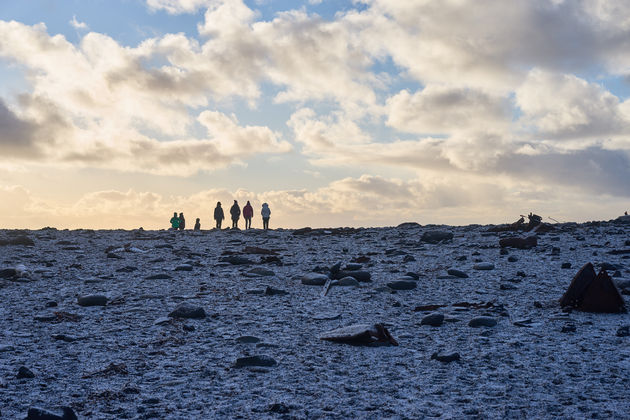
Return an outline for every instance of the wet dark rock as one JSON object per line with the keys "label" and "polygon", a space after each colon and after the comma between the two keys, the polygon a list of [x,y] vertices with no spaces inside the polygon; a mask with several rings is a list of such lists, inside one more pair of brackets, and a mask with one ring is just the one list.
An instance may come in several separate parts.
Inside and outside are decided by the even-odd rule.
{"label": "wet dark rock", "polygon": [[444,353],[434,352],[431,356],[431,360],[436,360],[443,363],[449,363],[455,361],[459,361],[461,358],[459,353],[457,352]]}
{"label": "wet dark rock", "polygon": [[573,324],[566,324],[568,325],[564,325],[561,330],[562,333],[569,333],[576,332],[576,326]]}
{"label": "wet dark rock", "polygon": [[507,283],[501,283],[500,286],[500,290],[516,290],[519,289],[515,286],[511,284]]}
{"label": "wet dark rock", "polygon": [[186,302],[185,302],[178,305],[168,316],[174,318],[197,319],[205,318],[206,316],[205,310],[201,306],[196,306]]}
{"label": "wet dark rock", "polygon": [[47,312],[43,312],[34,316],[34,320],[42,322],[51,322],[56,320],[57,318],[55,314],[53,313]]}
{"label": "wet dark rock", "polygon": [[616,333],[616,336],[621,337],[626,337],[630,336],[630,325],[626,325],[626,326],[619,327]]}
{"label": "wet dark rock", "polygon": [[287,405],[283,403],[279,402],[281,403],[274,403],[269,405],[266,410],[268,412],[278,414],[286,414],[290,412],[291,408]]}
{"label": "wet dark rock", "polygon": [[508,258],[508,262],[517,262],[518,260],[518,258],[514,256],[509,256]]}
{"label": "wet dark rock", "polygon": [[464,272],[457,269],[450,269],[446,272],[450,275],[453,276],[460,278],[468,278],[469,276]]}
{"label": "wet dark rock", "polygon": [[289,294],[288,293],[287,291],[281,289],[277,289],[270,286],[267,286],[265,290],[264,294],[268,296],[285,295]]}
{"label": "wet dark rock", "polygon": [[443,241],[448,241],[452,240],[454,235],[451,232],[435,230],[436,231],[428,231],[424,232],[421,238],[421,241],[433,244],[436,244]]}
{"label": "wet dark rock", "polygon": [[195,327],[193,325],[187,324],[183,324],[182,327],[183,330],[186,331],[191,332],[195,331]]}
{"label": "wet dark rock", "polygon": [[181,264],[174,269],[174,271],[188,271],[188,272],[193,270],[193,266],[189,264]]}
{"label": "wet dark rock", "polygon": [[274,276],[275,272],[271,270],[261,267],[257,267],[247,272],[247,275],[253,277],[267,277]]}
{"label": "wet dark rock", "polygon": [[493,270],[495,267],[493,263],[485,262],[479,262],[473,266],[473,269],[478,270]]}
{"label": "wet dark rock", "polygon": [[116,270],[116,272],[123,273],[130,273],[134,271],[138,270],[138,268],[133,266],[126,266]]}
{"label": "wet dark rock", "polygon": [[359,282],[353,277],[349,276],[341,279],[337,281],[336,286],[349,287],[355,287],[359,286]]}
{"label": "wet dark rock", "polygon": [[77,302],[79,306],[87,307],[92,306],[106,306],[108,301],[107,297],[102,295],[87,295],[78,298]]}
{"label": "wet dark rock", "polygon": [[237,359],[234,366],[238,368],[251,366],[260,367],[272,367],[278,364],[277,363],[276,360],[271,357],[264,355],[258,355],[254,356],[241,357]]}
{"label": "wet dark rock", "polygon": [[108,254],[107,252],[107,258],[112,259],[123,259],[123,257],[113,252],[109,252]]}
{"label": "wet dark rock", "polygon": [[24,366],[20,366],[18,370],[16,377],[18,379],[31,379],[35,377],[35,374],[28,368]]}
{"label": "wet dark rock", "polygon": [[164,273],[161,273],[159,274],[152,275],[144,278],[147,280],[157,280],[170,279],[173,277],[169,275]]}
{"label": "wet dark rock", "polygon": [[408,262],[412,262],[416,261],[416,258],[411,255],[407,255],[403,258],[403,262],[407,263]]}
{"label": "wet dark rock", "polygon": [[411,290],[416,288],[418,284],[414,281],[410,280],[398,280],[396,281],[386,283],[388,287],[394,290]]}
{"label": "wet dark rock", "polygon": [[439,313],[435,312],[437,313],[432,313],[427,315],[423,317],[420,324],[423,325],[427,325],[435,327],[438,327],[442,325],[444,321],[444,315],[441,313]]}
{"label": "wet dark rock", "polygon": [[16,269],[12,268],[8,268],[0,270],[0,278],[10,278],[17,277],[18,273]]}
{"label": "wet dark rock", "polygon": [[344,268],[345,271],[352,271],[361,270],[361,269],[363,265],[358,263],[348,263]]}
{"label": "wet dark rock", "polygon": [[77,340],[77,338],[76,337],[64,334],[54,334],[56,335],[52,335],[52,337],[53,339],[67,342],[73,342]]}
{"label": "wet dark rock", "polygon": [[329,279],[329,277],[323,274],[317,273],[308,273],[302,277],[301,282],[302,284],[306,285],[323,286]]}
{"label": "wet dark rock", "polygon": [[405,276],[409,277],[415,280],[419,280],[420,276],[419,274],[412,272],[408,272],[404,274],[406,275]]}
{"label": "wet dark rock", "polygon": [[41,408],[36,407],[32,407],[28,409],[27,416],[24,420],[76,420],[78,419],[74,411],[69,407],[62,407],[62,414],[56,414],[52,412]]}
{"label": "wet dark rock", "polygon": [[564,262],[566,263],[562,263],[561,268],[562,269],[570,269],[572,266],[573,265],[569,262]]}
{"label": "wet dark rock", "polygon": [[338,280],[349,276],[354,278],[360,282],[371,282],[371,275],[368,271],[354,270],[347,271],[345,270],[341,270],[331,277]]}
{"label": "wet dark rock", "polygon": [[497,325],[497,322],[495,318],[486,316],[481,316],[473,318],[469,322],[469,326],[474,328],[483,327],[493,327]]}
{"label": "wet dark rock", "polygon": [[354,345],[370,345],[389,344],[397,346],[398,342],[393,337],[383,324],[378,323],[373,325],[363,324],[356,324],[326,332],[319,336],[323,340]]}

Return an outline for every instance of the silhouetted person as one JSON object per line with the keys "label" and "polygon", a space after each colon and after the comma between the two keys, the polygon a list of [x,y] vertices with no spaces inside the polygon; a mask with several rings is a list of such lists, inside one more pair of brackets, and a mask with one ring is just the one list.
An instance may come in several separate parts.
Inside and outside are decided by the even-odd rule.
{"label": "silhouetted person", "polygon": [[267,203],[263,203],[261,212],[263,223],[263,229],[267,230],[269,227],[269,221],[271,212]]}
{"label": "silhouetted person", "polygon": [[221,206],[221,202],[217,202],[217,206],[214,210],[214,219],[216,222],[216,228],[221,230],[222,220],[225,219],[224,212]]}
{"label": "silhouetted person", "polygon": [[196,231],[200,231],[201,227],[200,222],[200,218],[198,218],[197,217],[196,222],[194,226],[194,230]]}
{"label": "silhouetted person", "polygon": [[180,220],[178,217],[177,212],[174,212],[174,214],[172,218],[170,219],[171,227],[172,230],[176,230],[178,229],[180,224]]}
{"label": "silhouetted person", "polygon": [[183,213],[180,213],[179,216],[179,230],[184,230],[185,228],[185,219]]}
{"label": "silhouetted person", "polygon": [[251,227],[251,221],[254,213],[253,208],[248,200],[247,203],[244,207],[242,212],[245,220],[246,225],[246,229],[252,228]]}
{"label": "silhouetted person", "polygon": [[238,228],[238,221],[240,217],[241,213],[241,210],[238,204],[237,200],[234,200],[234,205],[230,208],[230,212],[232,221],[232,228]]}

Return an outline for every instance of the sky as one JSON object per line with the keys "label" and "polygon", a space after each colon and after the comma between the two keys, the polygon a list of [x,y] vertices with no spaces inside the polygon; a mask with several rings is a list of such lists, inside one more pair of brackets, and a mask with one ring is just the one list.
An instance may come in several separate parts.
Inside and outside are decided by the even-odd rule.
{"label": "sky", "polygon": [[272,210],[270,227],[392,226],[410,221],[426,224],[512,223],[522,214],[537,213],[547,221],[610,220],[630,209],[630,2],[623,0],[168,0],[31,0],[0,3],[0,228],[166,228],[174,211],[184,213],[190,226],[199,217],[203,229],[213,226],[212,213],[217,200],[225,207],[250,200],[255,210],[253,226],[261,228],[260,207],[266,201]]}

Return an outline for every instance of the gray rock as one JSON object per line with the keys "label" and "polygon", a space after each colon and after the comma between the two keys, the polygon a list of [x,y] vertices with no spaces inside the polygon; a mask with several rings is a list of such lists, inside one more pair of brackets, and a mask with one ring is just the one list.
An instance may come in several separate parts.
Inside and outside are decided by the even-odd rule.
{"label": "gray rock", "polygon": [[340,270],[332,277],[335,279],[341,279],[349,276],[354,278],[360,282],[371,282],[371,275],[369,272],[358,270],[352,270],[348,271],[344,270]]}
{"label": "gray rock", "polygon": [[8,278],[17,277],[18,273],[16,269],[12,268],[8,268],[0,270],[0,278]]}
{"label": "gray rock", "polygon": [[354,271],[359,270],[362,268],[362,264],[356,263],[350,263],[346,265],[344,269],[346,271]]}
{"label": "gray rock", "polygon": [[55,321],[57,318],[55,314],[53,313],[46,312],[42,312],[42,313],[35,315],[34,320],[42,322],[48,322]]}
{"label": "gray rock", "polygon": [[147,280],[155,280],[170,279],[173,277],[169,275],[164,273],[161,273],[159,274],[152,275],[144,278]]}
{"label": "gray rock", "polygon": [[620,337],[626,337],[630,336],[630,325],[626,325],[626,326],[619,327],[616,333],[617,336]]}
{"label": "gray rock", "polygon": [[257,343],[261,341],[258,337],[252,336],[241,336],[236,339],[237,342],[245,344],[253,344]]}
{"label": "gray rock", "polygon": [[476,270],[493,270],[495,267],[493,263],[485,262],[481,262],[476,264],[472,267]]}
{"label": "gray rock", "polygon": [[239,368],[244,367],[252,366],[261,367],[271,367],[277,364],[276,360],[271,357],[263,355],[258,355],[254,356],[250,356],[238,358],[235,363],[235,367]]}
{"label": "gray rock", "polygon": [[277,289],[270,286],[267,286],[265,290],[264,294],[268,296],[282,295],[286,295],[289,293],[286,291],[281,289]]}
{"label": "gray rock", "polygon": [[480,316],[474,318],[470,320],[469,325],[469,326],[474,328],[483,327],[493,327],[497,325],[497,321],[494,318],[486,316]]}
{"label": "gray rock", "polygon": [[518,260],[518,258],[514,256],[509,256],[508,259],[509,262],[517,262]]}
{"label": "gray rock", "polygon": [[569,262],[564,262],[563,264],[562,262],[561,269],[570,269],[572,266],[573,265]]}
{"label": "gray rock", "polygon": [[174,269],[174,271],[191,271],[193,270],[193,266],[189,264],[181,264]]}
{"label": "gray rock", "polygon": [[185,302],[178,305],[168,316],[174,318],[200,319],[206,317],[205,311],[202,307],[193,305]]}
{"label": "gray rock", "polygon": [[435,360],[439,361],[443,363],[449,363],[455,361],[459,361],[461,357],[459,353],[458,352],[442,353],[434,352],[431,356],[431,360]]}
{"label": "gray rock", "polygon": [[411,290],[416,288],[418,284],[414,281],[410,280],[397,280],[399,281],[395,281],[387,283],[387,285],[390,289],[397,290]]}
{"label": "gray rock", "polygon": [[450,269],[446,272],[450,275],[460,278],[468,278],[469,276],[464,272],[457,269]]}
{"label": "gray rock", "polygon": [[14,347],[10,345],[0,344],[0,353],[7,352],[11,352],[15,350],[15,348]]}
{"label": "gray rock", "polygon": [[323,286],[329,278],[329,277],[323,274],[317,273],[308,273],[302,277],[301,283],[305,285]]}
{"label": "gray rock", "polygon": [[435,231],[428,231],[424,232],[421,238],[421,241],[433,244],[436,244],[443,241],[449,241],[453,239],[453,233],[445,231],[433,230]]}
{"label": "gray rock", "polygon": [[171,322],[171,318],[169,317],[161,317],[154,321],[153,325],[163,325]]}
{"label": "gray rock", "polygon": [[245,257],[240,256],[236,255],[232,255],[220,258],[220,261],[229,263],[233,265],[247,265],[254,264],[254,261],[251,260]]}
{"label": "gray rock", "polygon": [[350,287],[355,286],[353,287],[359,286],[359,284],[358,280],[353,277],[349,276],[347,276],[337,281],[336,285],[339,286]]}
{"label": "gray rock", "polygon": [[258,267],[251,270],[246,273],[250,276],[257,277],[261,277],[274,276],[275,274],[274,272],[268,269],[262,267]]}
{"label": "gray rock", "polygon": [[444,314],[435,312],[425,316],[421,321],[420,325],[427,325],[431,326],[438,327],[442,325],[444,321]]}
{"label": "gray rock", "polygon": [[93,306],[106,306],[108,301],[107,297],[103,295],[88,295],[79,297],[77,301],[78,305],[86,307]]}

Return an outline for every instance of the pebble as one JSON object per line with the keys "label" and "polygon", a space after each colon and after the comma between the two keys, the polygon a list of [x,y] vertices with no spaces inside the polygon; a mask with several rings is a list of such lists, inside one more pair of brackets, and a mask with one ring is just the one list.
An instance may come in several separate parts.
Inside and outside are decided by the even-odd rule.
{"label": "pebble", "polygon": [[399,281],[395,281],[387,283],[387,285],[390,289],[397,290],[411,290],[416,288],[418,284],[414,281],[410,280],[397,280]]}
{"label": "pebble", "polygon": [[483,327],[493,327],[497,325],[497,321],[494,318],[486,316],[480,316],[474,318],[470,320],[469,325],[469,326],[474,328]]}
{"label": "pebble", "polygon": [[78,305],[85,307],[94,306],[106,306],[108,300],[106,296],[102,295],[88,295],[79,297],[77,301]]}
{"label": "pebble", "polygon": [[134,271],[138,270],[138,268],[133,266],[126,266],[116,270],[116,272],[123,273],[130,273]]}
{"label": "pebble", "polygon": [[262,267],[258,267],[248,271],[247,275],[251,276],[262,277],[274,276],[275,272],[271,270]]}
{"label": "pebble", "polygon": [[49,308],[53,307],[57,307],[58,305],[56,301],[48,301],[47,303],[46,301],[45,307]]}
{"label": "pebble", "polygon": [[355,287],[359,286],[359,284],[358,280],[353,277],[349,276],[347,276],[337,281],[336,285],[338,286],[347,287]]}
{"label": "pebble", "polygon": [[303,285],[307,285],[322,286],[329,280],[329,277],[323,274],[319,273],[308,273],[302,277],[301,282]]}
{"label": "pebble", "polygon": [[630,325],[626,325],[626,326],[619,327],[616,333],[617,336],[620,337],[626,337],[630,336]]}
{"label": "pebble", "polygon": [[495,267],[493,263],[485,262],[481,262],[476,264],[472,267],[476,270],[493,270]]}
{"label": "pebble", "polygon": [[14,346],[10,345],[0,344],[0,353],[7,352],[11,352],[15,350]]}
{"label": "pebble", "polygon": [[184,302],[178,305],[168,316],[174,318],[179,318],[196,319],[205,318],[206,316],[205,310],[199,306],[195,306],[189,303]]}
{"label": "pebble", "polygon": [[261,341],[258,337],[246,335],[247,336],[241,336],[236,339],[237,342],[245,344],[253,344],[257,343]]}
{"label": "pebble", "polygon": [[268,296],[282,295],[286,295],[289,293],[286,291],[281,289],[277,289],[270,286],[267,286],[265,290],[264,294]]}
{"label": "pebble", "polygon": [[562,262],[561,269],[570,269],[572,266],[573,265],[569,262],[564,262],[563,264]]}
{"label": "pebble", "polygon": [[147,280],[155,280],[170,279],[173,277],[169,275],[164,273],[161,273],[159,274],[152,275],[144,278]]}
{"label": "pebble", "polygon": [[468,278],[469,276],[464,272],[457,269],[450,269],[446,272],[450,275],[453,276],[460,278]]}
{"label": "pebble", "polygon": [[244,367],[252,366],[261,367],[271,367],[277,364],[276,360],[271,357],[263,355],[258,355],[254,356],[249,356],[238,358],[235,363],[235,367],[239,368]]}
{"label": "pebble", "polygon": [[193,270],[193,266],[189,264],[181,264],[174,269],[174,271],[191,271]]}
{"label": "pebble", "polygon": [[362,268],[362,264],[356,263],[348,263],[344,268],[345,271],[354,271],[359,270]]}
{"label": "pebble", "polygon": [[24,366],[21,366],[18,370],[16,377],[18,379],[30,379],[35,377],[35,374],[28,368]]}
{"label": "pebble", "polygon": [[443,353],[434,352],[431,356],[431,360],[435,360],[439,361],[443,363],[449,363],[455,361],[459,361],[461,358],[459,352]]}
{"label": "pebble", "polygon": [[566,324],[568,325],[564,325],[561,330],[562,333],[576,332],[576,326],[573,324]]}
{"label": "pebble", "polygon": [[445,316],[441,313],[436,312],[427,315],[423,317],[420,324],[423,325],[430,325],[428,326],[438,327],[442,325],[444,321]]}
{"label": "pebble", "polygon": [[518,258],[514,256],[509,256],[508,258],[508,262],[517,262],[518,260]]}

